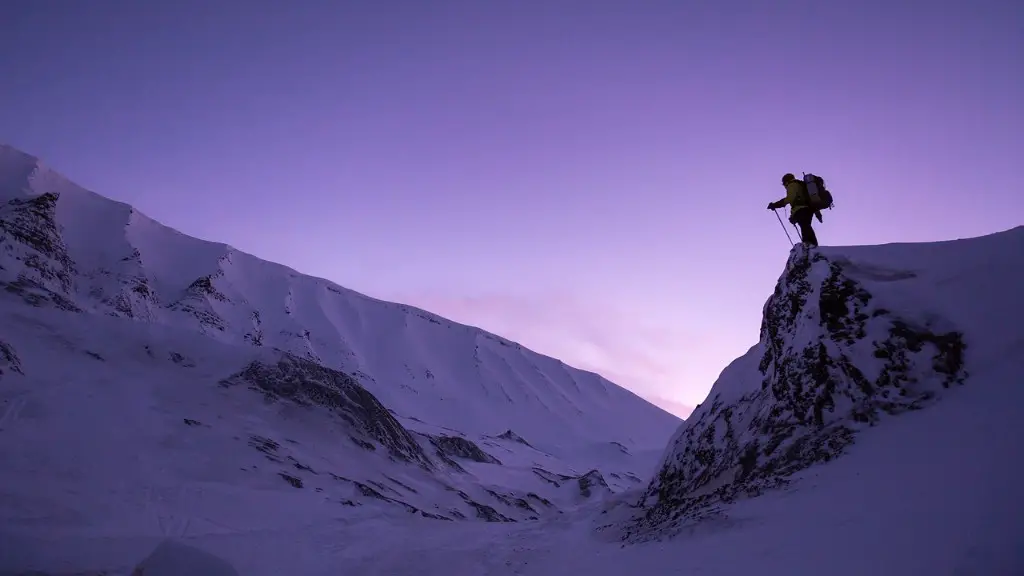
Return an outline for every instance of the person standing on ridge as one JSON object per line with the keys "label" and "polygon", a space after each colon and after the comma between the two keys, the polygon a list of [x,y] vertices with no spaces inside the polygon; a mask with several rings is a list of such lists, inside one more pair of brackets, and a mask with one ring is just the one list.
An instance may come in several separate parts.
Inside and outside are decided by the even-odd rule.
{"label": "person standing on ridge", "polygon": [[801,240],[806,246],[813,247],[818,246],[818,241],[811,224],[812,218],[817,216],[819,222],[823,220],[819,212],[812,209],[806,185],[803,181],[798,179],[791,173],[787,173],[782,178],[782,184],[786,189],[786,196],[779,200],[768,204],[768,210],[775,210],[789,205],[792,210],[788,221],[799,226]]}

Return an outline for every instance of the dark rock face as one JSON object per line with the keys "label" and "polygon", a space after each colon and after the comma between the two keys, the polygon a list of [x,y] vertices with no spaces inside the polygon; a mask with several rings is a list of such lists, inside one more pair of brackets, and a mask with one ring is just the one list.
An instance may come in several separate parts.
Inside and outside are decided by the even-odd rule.
{"label": "dark rock face", "polygon": [[12,346],[1,340],[0,341],[0,376],[3,376],[7,371],[24,375],[20,360]]}
{"label": "dark rock face", "polygon": [[223,318],[213,309],[212,302],[230,303],[229,299],[216,287],[216,280],[224,275],[222,270],[214,274],[204,276],[197,279],[185,290],[185,296],[168,306],[169,309],[191,315],[199,321],[200,329],[205,333],[225,332],[227,328],[227,321]]}
{"label": "dark rock face", "polygon": [[438,436],[430,436],[431,443],[436,447],[438,451],[447,456],[454,458],[461,458],[478,462],[501,465],[500,461],[483,450],[473,442],[467,439],[458,436],[440,435]]}
{"label": "dark rock face", "polygon": [[258,311],[254,310],[250,315],[253,325],[253,329],[245,334],[244,337],[245,341],[256,347],[263,347],[264,334],[262,328],[262,323],[260,315]]}
{"label": "dark rock face", "polygon": [[[436,520],[452,521],[452,518],[422,510],[404,501],[384,495],[379,491],[372,487],[364,483],[350,479],[331,473],[332,477],[339,482],[353,485],[363,497],[379,500],[399,507],[412,514],[417,514],[425,518]],[[344,498],[341,503],[348,506],[357,506],[362,504]],[[403,484],[402,486],[415,493],[415,491]],[[378,483],[373,483],[377,486],[384,486]],[[394,492],[390,489],[385,490]]]}
{"label": "dark rock face", "polygon": [[121,279],[121,290],[111,297],[102,300],[111,308],[114,315],[135,319],[151,319],[151,311],[153,306],[157,305],[158,300],[157,296],[150,286],[147,279],[143,276],[131,276]]}
{"label": "dark rock face", "polygon": [[270,460],[276,462],[281,462],[283,461],[278,452],[280,444],[272,439],[257,435],[251,435],[247,444],[265,455]]}
{"label": "dark rock face", "polygon": [[531,492],[527,494],[527,498],[534,500],[549,508],[553,508],[554,506],[549,500],[536,494]]}
{"label": "dark rock face", "polygon": [[581,496],[585,498],[590,498],[593,494],[595,489],[607,493],[612,492],[600,471],[594,469],[582,475],[576,476],[555,473],[539,467],[534,467],[532,472],[541,479],[558,488],[569,484],[575,482]]}
{"label": "dark rock face", "polygon": [[282,477],[286,481],[294,487],[297,488],[303,488],[304,484],[300,478],[293,476],[284,472],[279,472],[278,475]]}
{"label": "dark rock face", "polygon": [[532,470],[535,475],[556,487],[560,487],[564,483],[579,478],[577,477],[552,472],[540,467],[535,466]]}
{"label": "dark rock face", "polygon": [[527,441],[515,433],[511,430],[508,430],[503,433],[497,436],[497,438],[513,441],[532,447]]}
{"label": "dark rock face", "polygon": [[482,504],[467,498],[466,503],[476,510],[477,517],[488,522],[500,522],[513,523],[517,521],[502,514],[492,507],[488,505]]}
{"label": "dark rock face", "polygon": [[59,196],[53,192],[30,198],[12,200],[0,208],[0,251],[5,251],[18,263],[6,268],[0,267],[0,283],[7,291],[18,295],[34,306],[51,305],[64,310],[79,312],[81,310],[70,300],[76,268],[68,253],[56,220],[56,207]]}
{"label": "dark rock face", "polygon": [[456,491],[466,504],[473,508],[477,517],[488,522],[499,522],[514,523],[516,520],[498,512],[496,509],[488,505],[480,503],[474,500],[466,493],[460,490]]}
{"label": "dark rock face", "polygon": [[404,428],[374,396],[366,390],[352,377],[344,373],[289,354],[283,354],[277,364],[266,364],[258,361],[252,363],[242,371],[221,381],[221,385],[226,387],[245,384],[273,399],[287,399],[303,405],[316,405],[325,407],[337,414],[354,428],[353,436],[360,434],[386,448],[395,458],[430,468],[432,463],[409,431]]}
{"label": "dark rock face", "polygon": [[154,311],[161,306],[159,296],[151,284],[143,269],[142,256],[138,249],[133,249],[131,254],[122,258],[113,264],[113,270],[103,267],[85,272],[79,279],[79,292],[87,292],[92,300],[101,304],[111,316],[150,321],[154,319]]}
{"label": "dark rock face", "polygon": [[604,492],[610,492],[610,489],[602,474],[596,469],[588,472],[577,479],[580,493],[583,497],[588,498],[593,494],[594,489],[603,489]]}
{"label": "dark rock face", "polygon": [[881,307],[861,284],[844,272],[844,265],[798,247],[791,256],[786,270],[764,308],[757,370],[723,372],[723,379],[746,379],[741,396],[724,398],[713,389],[710,398],[692,414],[675,438],[674,448],[639,503],[643,511],[627,529],[626,539],[635,540],[665,536],[673,527],[716,513],[724,503],[787,484],[794,473],[840,456],[862,427],[876,425],[885,416],[922,408],[947,387],[965,382],[963,334],[920,325]]}

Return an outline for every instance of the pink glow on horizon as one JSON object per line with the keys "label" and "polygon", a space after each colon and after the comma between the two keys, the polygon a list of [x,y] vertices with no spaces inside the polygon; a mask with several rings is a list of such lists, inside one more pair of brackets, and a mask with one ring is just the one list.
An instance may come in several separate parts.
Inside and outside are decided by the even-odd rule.
{"label": "pink glow on horizon", "polygon": [[[700,338],[671,327],[640,324],[623,311],[587,303],[564,294],[533,297],[519,297],[507,295],[453,298],[442,295],[416,295],[397,299],[426,309],[460,322],[477,326],[502,335],[534,350],[562,359],[571,365],[598,373],[677,415],[685,417],[702,398],[683,395],[672,387],[683,374],[694,380],[713,380],[717,374],[702,374],[700,366],[687,366],[681,350],[700,350]],[[722,357],[730,361],[729,352],[716,351]]]}

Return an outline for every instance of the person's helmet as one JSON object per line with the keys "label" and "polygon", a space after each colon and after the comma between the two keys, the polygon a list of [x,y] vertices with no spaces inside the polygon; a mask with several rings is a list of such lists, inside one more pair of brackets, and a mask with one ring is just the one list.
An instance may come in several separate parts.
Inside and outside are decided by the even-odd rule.
{"label": "person's helmet", "polygon": [[781,181],[783,185],[787,185],[791,181],[795,180],[795,175],[791,173],[787,173],[782,177]]}

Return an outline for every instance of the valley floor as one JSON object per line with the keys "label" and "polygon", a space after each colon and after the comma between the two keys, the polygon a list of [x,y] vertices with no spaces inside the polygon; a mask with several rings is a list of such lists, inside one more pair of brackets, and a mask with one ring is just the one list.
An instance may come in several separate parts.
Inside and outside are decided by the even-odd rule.
{"label": "valley floor", "polygon": [[[686,529],[668,541],[622,547],[614,530],[595,529],[626,511],[624,504],[605,513],[596,507],[569,512],[555,519],[520,523],[444,522],[399,515],[338,519],[327,510],[284,498],[252,500],[226,486],[208,486],[204,502],[225,502],[222,510],[185,498],[163,512],[120,506],[111,501],[95,510],[106,508],[108,522],[83,524],[67,518],[40,518],[31,526],[22,520],[17,530],[5,520],[0,527],[0,575],[36,569],[48,574],[93,574],[83,570],[108,570],[107,575],[126,574],[166,537],[206,550],[230,562],[241,575],[481,575],[648,574],[719,575],[755,573],[763,575],[969,575],[1008,576],[1024,574],[1024,502],[1019,485],[1023,461],[1019,443],[1024,391],[1019,385],[951,389],[948,399],[926,409],[894,418],[863,434],[846,457],[810,470],[788,489],[732,505],[723,517]],[[4,516],[15,510],[14,494],[2,494]],[[82,497],[68,486],[66,508],[70,511]],[[978,384],[999,382],[988,376]]]}

